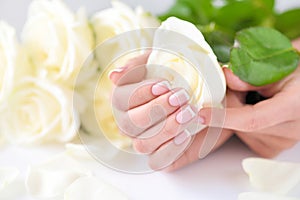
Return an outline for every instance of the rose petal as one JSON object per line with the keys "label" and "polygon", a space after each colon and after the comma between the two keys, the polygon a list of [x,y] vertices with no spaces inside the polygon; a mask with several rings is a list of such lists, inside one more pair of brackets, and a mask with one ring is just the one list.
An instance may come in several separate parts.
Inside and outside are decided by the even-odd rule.
{"label": "rose petal", "polygon": [[49,0],[33,0],[29,7],[28,17],[22,32],[22,40],[27,51],[31,58],[31,60],[36,69],[36,74],[42,78],[46,78],[64,85],[67,86],[73,87],[77,76],[83,64],[90,54],[94,46],[94,38],[86,15],[82,12],[74,13],[63,1],[57,0],[47,1]]}
{"label": "rose petal", "polygon": [[118,1],[112,1],[112,8],[105,9],[98,12],[93,15],[91,21],[95,30],[97,39],[97,44],[101,44],[104,41],[117,35],[128,31],[135,30],[142,28],[157,28],[159,25],[158,19],[151,15],[146,13],[142,8],[136,8],[136,12],[125,4]]}
{"label": "rose petal", "polygon": [[66,153],[67,154],[72,157],[75,158],[73,157],[80,159],[93,159],[87,150],[84,146],[79,144],[74,144],[70,143],[65,145]]}
{"label": "rose petal", "polygon": [[259,158],[248,158],[242,161],[242,165],[244,170],[249,176],[250,182],[252,186],[265,192],[269,192],[279,194],[285,194],[288,192],[298,184],[300,183],[300,164],[286,162],[282,162],[271,160]]}
{"label": "rose petal", "polygon": [[273,194],[262,193],[250,192],[246,192],[248,193],[243,193],[239,194],[238,199],[239,200],[300,200],[297,198],[284,196]]}
{"label": "rose petal", "polygon": [[35,197],[40,198],[52,198],[57,197],[62,195],[67,187],[73,182],[80,177],[85,176],[91,176],[91,171],[87,169],[77,161],[67,155],[67,154],[63,153],[52,158],[44,163],[29,167],[29,169],[26,180],[26,186],[28,193]]}
{"label": "rose petal", "polygon": [[171,17],[164,21],[155,34],[154,39],[153,50],[148,60],[147,70],[147,78],[161,78],[166,79],[171,83],[173,88],[177,88],[178,87],[186,89],[193,98],[192,102],[200,108],[206,105],[219,106],[225,95],[226,85],[224,75],[219,65],[216,57],[200,31],[192,23],[173,17]]}
{"label": "rose petal", "polygon": [[84,200],[82,199],[91,200],[107,199],[112,200],[124,200],[128,199],[123,193],[117,190],[117,189],[110,185],[101,181],[95,177],[81,177],[69,186],[65,192],[64,196],[64,200]]}
{"label": "rose petal", "polygon": [[18,169],[11,167],[6,167],[8,168],[1,167],[0,170],[0,191],[5,189],[5,187],[13,182],[18,177],[19,173],[20,173]]}

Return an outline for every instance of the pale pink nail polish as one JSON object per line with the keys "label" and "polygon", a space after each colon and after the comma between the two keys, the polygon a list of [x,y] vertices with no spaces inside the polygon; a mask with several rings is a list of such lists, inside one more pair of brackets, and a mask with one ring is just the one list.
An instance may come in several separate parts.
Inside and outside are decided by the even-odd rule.
{"label": "pale pink nail polish", "polygon": [[205,119],[203,117],[199,117],[198,120],[199,123],[204,124],[205,124]]}
{"label": "pale pink nail polish", "polygon": [[183,90],[180,90],[173,94],[169,97],[169,101],[170,105],[175,106],[181,106],[188,102],[190,100],[190,96],[189,95],[186,91],[182,89]]}
{"label": "pale pink nail polish", "polygon": [[109,72],[109,78],[111,79],[114,74],[116,73],[120,73],[126,70],[127,68],[128,70],[128,66],[122,66],[124,67],[117,68]]}
{"label": "pale pink nail polish", "polygon": [[170,90],[171,87],[168,81],[161,81],[163,82],[156,83],[156,84],[152,86],[152,94],[155,95],[161,95],[165,93]]}
{"label": "pale pink nail polish", "polygon": [[191,135],[188,130],[185,130],[182,132],[173,139],[175,140],[173,140],[176,145],[179,145],[185,142],[190,135]]}
{"label": "pale pink nail polish", "polygon": [[192,119],[196,116],[196,114],[190,106],[188,106],[185,108],[177,114],[176,119],[177,122],[181,124],[185,124],[186,123]]}

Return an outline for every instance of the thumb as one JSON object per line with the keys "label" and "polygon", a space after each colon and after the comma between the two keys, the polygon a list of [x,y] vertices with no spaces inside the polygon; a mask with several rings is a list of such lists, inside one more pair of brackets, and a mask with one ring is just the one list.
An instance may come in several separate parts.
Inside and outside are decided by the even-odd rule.
{"label": "thumb", "polygon": [[227,85],[231,90],[244,92],[251,91],[257,91],[263,88],[261,87],[256,87],[249,84],[243,81],[237,76],[228,68],[227,67],[223,67],[223,71],[226,79]]}
{"label": "thumb", "polygon": [[[294,100],[291,98],[287,98],[282,95],[277,95],[272,98],[258,103],[254,105],[245,105],[241,107],[229,108],[222,109],[216,108],[205,108],[201,109],[199,115],[203,120],[205,125],[245,132],[251,132],[274,126],[285,122],[291,120],[295,111],[294,107],[292,105]],[[223,120],[212,120],[215,118],[221,118],[218,116],[223,116]]]}
{"label": "thumb", "polygon": [[132,59],[127,62],[125,66],[118,68],[115,69],[110,72],[109,75],[110,80],[116,85],[118,86],[135,83],[142,81],[144,79],[146,72],[146,64],[148,59],[151,52],[150,51],[138,57]]}

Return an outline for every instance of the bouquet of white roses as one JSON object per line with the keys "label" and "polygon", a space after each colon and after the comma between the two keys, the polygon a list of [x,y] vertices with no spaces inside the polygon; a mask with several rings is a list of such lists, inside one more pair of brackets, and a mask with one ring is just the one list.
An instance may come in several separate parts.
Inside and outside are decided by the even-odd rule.
{"label": "bouquet of white roses", "polygon": [[[93,96],[88,89],[92,81],[97,80],[97,71],[100,67],[93,51],[95,47],[110,38],[123,32],[141,28],[159,26],[158,20],[139,8],[134,10],[119,2],[113,2],[113,7],[97,12],[88,18],[83,8],[74,13],[61,0],[34,0],[29,7],[28,18],[23,29],[20,42],[17,39],[19,34],[6,22],[0,21],[0,109],[1,113],[0,126],[0,141],[26,144],[52,142],[68,142],[73,140],[82,126],[89,131],[89,107],[94,107],[89,100]],[[89,68],[81,78],[78,86],[78,75],[87,59],[92,60]],[[116,126],[111,126],[109,133],[115,140],[122,139],[118,134]],[[108,115],[107,119],[111,119],[106,111],[99,110],[99,115]],[[80,103],[74,103],[74,96],[78,97]]]}

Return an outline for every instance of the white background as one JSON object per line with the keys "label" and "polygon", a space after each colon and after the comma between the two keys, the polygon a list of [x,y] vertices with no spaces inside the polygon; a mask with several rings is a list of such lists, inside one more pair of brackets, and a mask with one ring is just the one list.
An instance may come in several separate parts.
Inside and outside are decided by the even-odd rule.
{"label": "white background", "polygon": [[[110,183],[118,188],[128,195],[132,200],[172,199],[176,200],[182,199],[227,200],[231,200],[235,199],[239,193],[253,190],[249,185],[248,179],[241,167],[241,163],[242,159],[255,155],[236,139],[232,139],[227,143],[222,148],[205,159],[197,162],[183,169],[173,173],[164,173],[160,172],[144,175],[132,175],[119,173],[99,165],[96,175]],[[11,147],[0,149],[0,166],[15,166],[19,168],[24,176],[28,165],[40,162],[50,156],[63,150],[63,146],[46,146],[38,148],[29,148]],[[26,18],[27,8],[30,0],[0,0],[0,18],[5,20],[20,30]],[[173,1],[171,0],[123,0],[133,6],[140,4],[153,13],[162,13]],[[75,8],[82,6],[86,7],[89,13],[108,7],[109,7],[109,0],[65,0],[70,7]],[[275,159],[296,162],[300,162],[300,143],[297,146],[283,153]],[[281,0],[276,6],[277,10],[282,10],[296,6],[300,6],[300,0]],[[32,198],[28,197],[20,197],[20,191],[11,196],[3,197],[4,193],[0,193],[0,200],[28,200]],[[300,186],[290,193],[300,199]],[[9,189],[16,191],[16,185]],[[19,184],[19,189],[23,190]]]}
{"label": "white background", "polygon": [[[7,21],[11,24],[15,26],[19,31],[24,24],[26,17],[27,9],[29,4],[32,0],[0,0],[0,19],[3,19]],[[138,5],[142,5],[145,9],[155,14],[161,13],[167,9],[175,0],[121,0],[124,2],[134,7]],[[82,6],[86,8],[89,13],[92,13],[101,9],[106,8],[110,6],[110,0],[64,0],[71,8],[76,9]],[[300,7],[300,0],[276,0],[276,9],[280,11],[287,10],[285,9],[296,7]]]}

